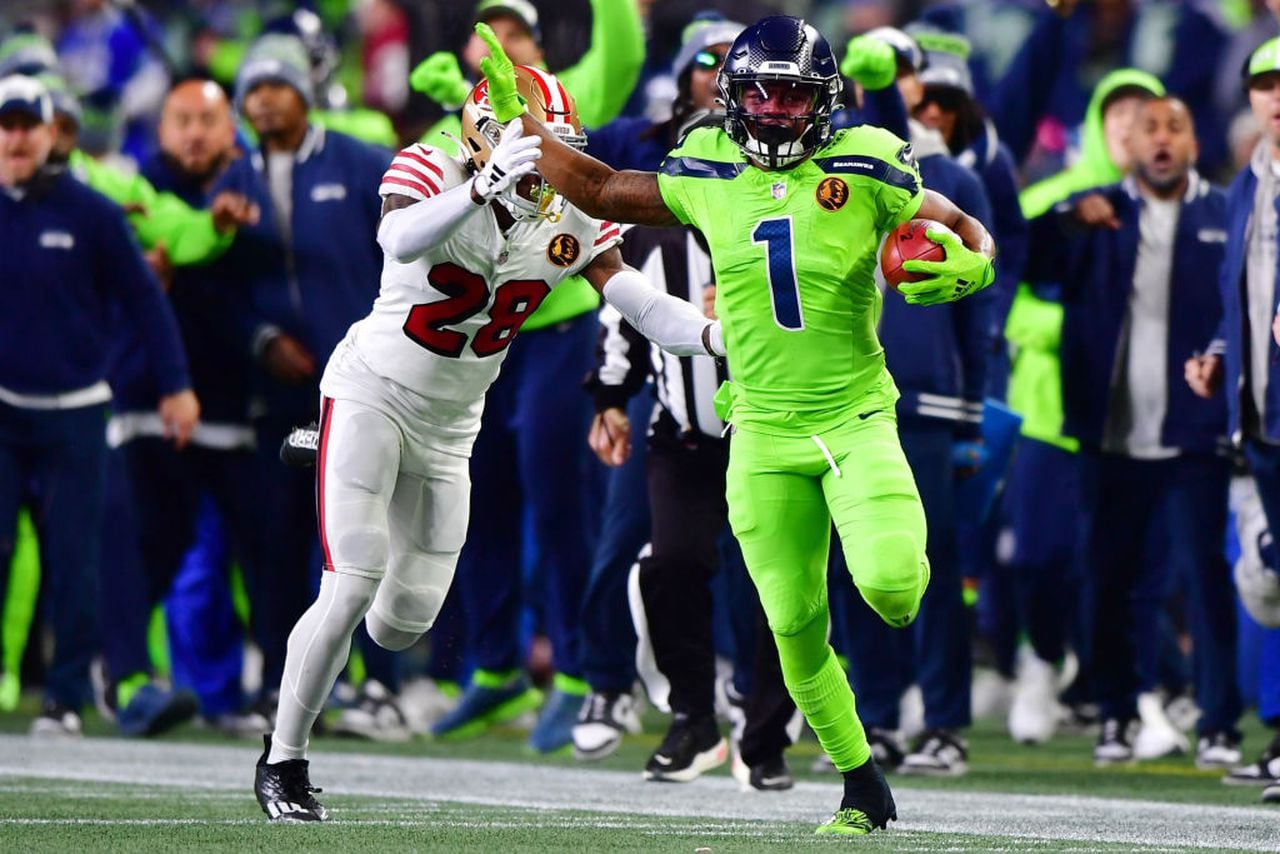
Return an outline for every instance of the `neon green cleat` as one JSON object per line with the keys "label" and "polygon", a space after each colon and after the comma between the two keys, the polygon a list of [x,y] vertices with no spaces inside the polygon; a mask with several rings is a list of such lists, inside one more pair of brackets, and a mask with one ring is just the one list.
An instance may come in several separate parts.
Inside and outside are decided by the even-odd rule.
{"label": "neon green cleat", "polygon": [[861,810],[853,808],[842,808],[835,813],[831,819],[817,828],[815,832],[819,835],[865,835],[871,833],[875,828],[869,816]]}
{"label": "neon green cleat", "polygon": [[543,696],[541,691],[531,686],[523,675],[513,677],[481,671],[477,671],[470,686],[464,691],[457,705],[433,724],[430,731],[433,737],[443,740],[465,740],[479,736],[495,725],[506,723],[541,705]]}
{"label": "neon green cleat", "polygon": [[17,673],[0,673],[0,711],[11,712],[16,709],[20,699],[21,691],[21,684]]}

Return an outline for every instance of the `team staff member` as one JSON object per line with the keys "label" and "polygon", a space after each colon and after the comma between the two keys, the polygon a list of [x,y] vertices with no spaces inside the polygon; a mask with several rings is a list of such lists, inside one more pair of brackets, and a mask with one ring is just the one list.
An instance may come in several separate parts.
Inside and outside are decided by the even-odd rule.
{"label": "team staff member", "polygon": [[[1277,357],[1280,325],[1275,319],[1280,260],[1276,242],[1277,204],[1280,199],[1280,120],[1280,39],[1272,39],[1257,47],[1244,71],[1250,106],[1263,135],[1250,162],[1234,179],[1227,194],[1227,238],[1224,261],[1219,279],[1224,319],[1208,355],[1186,362],[1187,380],[1198,394],[1210,396],[1221,383],[1226,390],[1230,436],[1243,444],[1271,530],[1280,530],[1280,361]],[[1280,745],[1279,734],[1255,764],[1241,768],[1229,775],[1232,782],[1270,783],[1263,798],[1280,802]],[[1275,667],[1280,655],[1269,637],[1264,661]]]}
{"label": "team staff member", "polygon": [[[254,565],[260,567],[251,589],[257,638],[264,644],[264,685],[279,685],[289,631],[310,602],[318,567],[312,560],[317,544],[313,473],[280,465],[277,450],[293,426],[316,419],[319,405],[318,377],[332,350],[377,293],[382,257],[375,238],[381,208],[375,189],[391,160],[391,153],[307,121],[313,95],[306,52],[297,38],[275,34],[262,37],[252,48],[237,77],[236,101],[257,135],[261,147],[233,163],[215,185],[213,193],[230,188],[246,194],[262,212],[258,223],[242,228],[227,255],[219,263],[217,274],[244,299],[237,321],[240,345],[258,362],[251,399],[256,429],[255,496],[259,501]],[[261,710],[271,713],[269,697]]]}
{"label": "team staff member", "polygon": [[1031,262],[1033,278],[1063,273],[1062,367],[1065,432],[1080,441],[1087,584],[1086,609],[1103,730],[1093,756],[1099,764],[1129,761],[1135,756],[1125,731],[1137,712],[1136,695],[1154,688],[1159,613],[1167,596],[1169,563],[1147,549],[1153,529],[1164,531],[1174,566],[1184,571],[1189,628],[1195,644],[1196,700],[1201,709],[1197,763],[1201,767],[1229,767],[1239,762],[1237,721],[1242,707],[1235,679],[1235,609],[1229,570],[1223,557],[1229,465],[1217,451],[1227,415],[1220,395],[1201,401],[1184,386],[1183,364],[1213,333],[1222,303],[1211,282],[1223,259],[1225,197],[1191,168],[1198,151],[1190,111],[1178,98],[1156,97],[1143,102],[1132,130],[1133,173],[1125,180],[1088,193],[1033,221],[1038,251]]}
{"label": "team staff member", "polygon": [[198,420],[199,407],[191,388],[174,318],[118,207],[62,171],[44,169],[54,142],[52,102],[44,86],[32,78],[13,76],[0,80],[0,350],[0,567],[8,567],[16,516],[24,485],[33,481],[40,500],[37,516],[45,530],[43,564],[47,573],[55,639],[43,710],[32,729],[35,734],[76,735],[80,730],[79,711],[89,695],[88,665],[97,643],[97,567],[104,483],[106,405],[111,396],[106,376],[116,317],[128,319],[140,332],[158,382],[159,412],[165,435],[185,445]]}

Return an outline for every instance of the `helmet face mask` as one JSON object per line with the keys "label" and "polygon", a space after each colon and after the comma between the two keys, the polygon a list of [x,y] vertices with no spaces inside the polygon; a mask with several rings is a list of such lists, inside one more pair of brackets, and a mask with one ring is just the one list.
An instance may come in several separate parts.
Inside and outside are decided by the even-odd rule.
{"label": "helmet face mask", "polygon": [[[581,127],[573,100],[553,76],[543,71],[526,66],[515,66],[517,89],[531,116],[538,119],[563,142],[580,150],[586,147],[586,136]],[[472,90],[462,110],[462,149],[471,170],[477,173],[485,167],[504,130],[494,115],[487,96],[487,83],[483,81]],[[536,170],[505,190],[497,199],[516,220],[547,218],[557,220],[564,201]]]}
{"label": "helmet face mask", "polygon": [[717,81],[721,101],[726,108],[725,131],[749,158],[768,169],[788,168],[806,158],[831,138],[831,114],[839,108],[840,80],[831,48],[816,30],[796,17],[776,16],[764,19],[746,30],[733,42]]}

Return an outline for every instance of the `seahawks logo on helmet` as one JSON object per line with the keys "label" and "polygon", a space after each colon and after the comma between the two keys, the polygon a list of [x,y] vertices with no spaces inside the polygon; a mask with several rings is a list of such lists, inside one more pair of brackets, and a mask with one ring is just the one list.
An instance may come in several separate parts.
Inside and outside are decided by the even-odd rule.
{"label": "seahawks logo on helmet", "polygon": [[547,247],[547,258],[553,265],[563,268],[570,267],[579,256],[581,251],[581,245],[578,239],[570,233],[560,233],[553,237]]}

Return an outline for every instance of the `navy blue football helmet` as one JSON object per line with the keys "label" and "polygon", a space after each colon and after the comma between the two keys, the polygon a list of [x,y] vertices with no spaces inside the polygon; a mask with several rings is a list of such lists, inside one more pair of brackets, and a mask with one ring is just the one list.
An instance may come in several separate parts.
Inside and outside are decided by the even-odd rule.
{"label": "navy blue football helmet", "polygon": [[[770,16],[745,29],[732,44],[717,78],[719,97],[726,110],[725,131],[749,158],[770,169],[788,167],[804,159],[828,141],[832,135],[831,116],[842,106],[838,101],[842,86],[834,54],[822,34],[801,19],[788,16]],[[763,112],[758,108],[749,109],[744,100],[767,101],[771,82],[788,84],[792,99],[803,95],[809,98],[807,112]]]}

